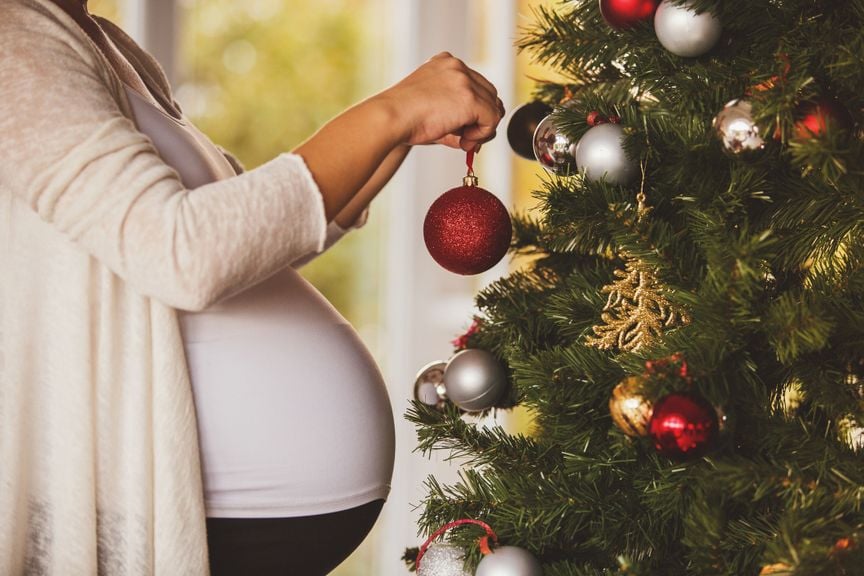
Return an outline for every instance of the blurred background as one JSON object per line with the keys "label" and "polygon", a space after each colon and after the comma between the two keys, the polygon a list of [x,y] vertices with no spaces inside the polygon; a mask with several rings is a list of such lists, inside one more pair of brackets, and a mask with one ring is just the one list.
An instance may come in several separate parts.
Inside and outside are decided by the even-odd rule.
{"label": "blurred background", "polygon": [[[532,10],[551,0],[201,0],[89,0],[90,11],[115,21],[162,62],[187,117],[250,169],[294,147],[342,109],[391,85],[437,52],[448,50],[485,75],[497,86],[508,112],[499,132],[502,136],[484,147],[475,164],[481,185],[496,194],[513,212],[532,209],[531,191],[538,187],[541,170],[536,162],[521,159],[511,152],[503,135],[511,112],[530,98],[534,78],[551,78],[552,74],[532,64],[513,47],[521,29],[532,24]],[[413,428],[404,419],[418,368],[434,360],[446,361],[453,352],[451,341],[470,327],[475,292],[519,264],[508,260],[479,277],[458,277],[440,268],[427,254],[422,238],[422,222],[427,209],[439,194],[462,183],[465,155],[457,151],[425,147],[414,150],[401,170],[375,202],[367,226],[351,235],[301,271],[356,328],[382,369],[388,384],[397,430],[397,458],[391,494],[376,527],[358,551],[334,572],[335,576],[395,576],[409,573],[400,559],[405,547],[418,546],[417,519],[429,473],[445,481],[455,479],[459,463],[438,455],[431,460],[413,452],[417,443]],[[516,431],[530,427],[526,414],[494,414],[489,421]]]}

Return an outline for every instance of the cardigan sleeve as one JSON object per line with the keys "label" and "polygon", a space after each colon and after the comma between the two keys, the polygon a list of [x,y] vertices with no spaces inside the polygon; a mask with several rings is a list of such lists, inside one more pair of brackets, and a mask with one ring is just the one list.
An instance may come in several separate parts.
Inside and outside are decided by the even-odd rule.
{"label": "cardigan sleeve", "polygon": [[197,311],[260,282],[304,255],[322,251],[328,233],[322,197],[301,156],[284,154],[254,170],[195,189],[184,189],[175,171],[161,160],[150,142],[121,111],[115,80],[95,49],[74,23],[28,3],[14,4],[0,22],[0,138],[0,191],[11,194],[37,213],[41,219],[105,265],[141,293],[179,309]]}
{"label": "cardigan sleeve", "polygon": [[325,241],[320,250],[306,255],[292,262],[292,268],[299,269],[309,263],[328,250],[347,234],[352,231],[363,227],[368,220],[369,212],[368,206],[359,216],[355,222],[346,229],[341,226],[335,221],[330,222],[327,228]]}
{"label": "cardigan sleeve", "polygon": [[[335,221],[330,222],[327,227],[325,239],[318,251],[314,251],[293,261],[291,265],[294,269],[299,269],[309,263],[328,250],[342,239],[345,235],[354,230],[364,227],[368,220],[370,210],[368,206],[348,228],[344,228]],[[238,175],[245,172],[245,168],[241,162],[231,153],[222,147],[217,145],[217,148],[226,159]],[[175,104],[179,110],[180,106]]]}

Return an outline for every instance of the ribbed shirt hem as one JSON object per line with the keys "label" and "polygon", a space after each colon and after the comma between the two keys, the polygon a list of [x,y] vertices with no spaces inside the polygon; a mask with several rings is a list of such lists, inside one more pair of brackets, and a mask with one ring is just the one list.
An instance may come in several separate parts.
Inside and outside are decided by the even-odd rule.
{"label": "ribbed shirt hem", "polygon": [[390,485],[384,485],[358,492],[350,495],[334,498],[330,497],[319,500],[309,500],[305,498],[303,502],[267,501],[240,503],[233,503],[219,502],[212,499],[205,501],[207,518],[283,518],[309,516],[327,514],[355,508],[376,500],[386,500],[390,491]]}

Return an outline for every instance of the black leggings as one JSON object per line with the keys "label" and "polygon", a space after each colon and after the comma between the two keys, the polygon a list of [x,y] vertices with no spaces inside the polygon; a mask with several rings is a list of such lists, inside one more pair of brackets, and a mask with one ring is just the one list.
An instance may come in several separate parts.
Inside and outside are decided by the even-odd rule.
{"label": "black leggings", "polygon": [[207,531],[211,576],[323,576],[329,573],[352,553],[367,536],[381,511],[384,501],[377,500],[362,506],[330,514],[291,518],[207,518]]}

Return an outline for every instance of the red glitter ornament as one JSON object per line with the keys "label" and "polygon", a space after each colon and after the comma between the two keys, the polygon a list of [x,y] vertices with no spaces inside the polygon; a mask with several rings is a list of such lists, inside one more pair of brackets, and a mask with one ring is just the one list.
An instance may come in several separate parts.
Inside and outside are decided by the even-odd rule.
{"label": "red glitter ornament", "polygon": [[603,17],[610,26],[618,30],[629,28],[634,26],[639,22],[652,18],[661,0],[600,0],[600,10]]}
{"label": "red glitter ornament", "polygon": [[426,215],[424,223],[424,238],[428,252],[439,265],[452,272],[464,275],[474,275],[488,270],[500,261],[508,250],[512,234],[512,223],[506,208],[500,200],[488,191],[477,186],[477,180],[471,169],[473,154],[469,152],[469,174],[464,178],[462,186],[447,191],[433,203]]}
{"label": "red glitter ornament", "polygon": [[821,98],[815,101],[803,103],[797,110],[796,131],[796,137],[800,139],[818,137],[823,135],[829,125],[834,128],[847,129],[851,123],[850,116],[841,104],[829,98]]}
{"label": "red glitter ornament", "polygon": [[672,393],[656,402],[649,425],[649,434],[653,439],[657,450],[665,456],[677,458],[691,458],[700,456],[713,446],[718,430],[718,419],[715,409],[704,399],[696,395],[685,393]]}

